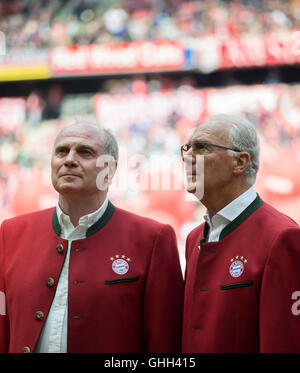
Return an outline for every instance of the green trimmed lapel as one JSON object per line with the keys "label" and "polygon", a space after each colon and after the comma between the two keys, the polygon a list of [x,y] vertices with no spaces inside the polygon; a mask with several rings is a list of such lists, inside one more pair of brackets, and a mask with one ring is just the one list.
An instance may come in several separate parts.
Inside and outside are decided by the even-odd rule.
{"label": "green trimmed lapel", "polygon": [[52,225],[54,230],[56,234],[60,237],[61,233],[61,228],[60,224],[58,220],[58,217],[56,212],[56,208],[55,207],[52,217]]}
{"label": "green trimmed lapel", "polygon": [[203,233],[203,237],[200,241],[200,245],[206,242],[207,242],[209,230],[209,226],[207,222],[204,223]]}
{"label": "green trimmed lapel", "polygon": [[[109,201],[106,209],[104,213],[101,218],[90,227],[88,228],[86,233],[86,237],[88,237],[92,235],[104,227],[108,222],[112,216],[115,210],[115,206]],[[61,233],[61,228],[58,219],[57,214],[55,209],[52,216],[52,225],[55,232],[59,237]]]}
{"label": "green trimmed lapel", "polygon": [[264,204],[264,202],[260,197],[258,194],[257,196],[253,202],[238,216],[223,229],[220,235],[219,240],[220,240],[229,234],[245,221],[251,214]]}
{"label": "green trimmed lapel", "polygon": [[105,212],[99,220],[90,227],[88,229],[86,233],[86,237],[88,237],[92,235],[104,227],[109,221],[113,214],[115,210],[115,206],[109,201],[108,200],[108,205],[105,211]]}

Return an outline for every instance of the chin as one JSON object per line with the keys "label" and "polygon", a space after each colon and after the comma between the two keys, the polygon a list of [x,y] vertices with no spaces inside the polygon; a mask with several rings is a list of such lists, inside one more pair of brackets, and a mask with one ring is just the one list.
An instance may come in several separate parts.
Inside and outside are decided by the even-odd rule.
{"label": "chin", "polygon": [[197,193],[196,192],[196,189],[198,189],[194,186],[187,186],[186,189],[187,192],[193,194]]}
{"label": "chin", "polygon": [[82,189],[74,186],[75,185],[68,185],[64,184],[66,185],[59,185],[55,187],[55,189],[58,193],[62,194],[71,193],[81,193],[82,191]]}
{"label": "chin", "polygon": [[197,199],[200,200],[203,198],[204,192],[204,188],[202,184],[198,185],[200,184],[192,183],[188,183],[186,187],[186,191],[191,194],[194,194]]}
{"label": "chin", "polygon": [[187,178],[186,183],[186,190],[190,193],[195,193],[197,188],[198,186],[199,188],[197,181],[192,179],[193,178]]}

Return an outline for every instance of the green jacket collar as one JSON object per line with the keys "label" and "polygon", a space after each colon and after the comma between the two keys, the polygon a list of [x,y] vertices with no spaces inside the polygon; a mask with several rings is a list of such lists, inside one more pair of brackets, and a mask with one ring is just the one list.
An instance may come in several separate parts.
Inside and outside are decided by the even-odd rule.
{"label": "green jacket collar", "polygon": [[[86,233],[86,237],[88,237],[92,235],[104,227],[108,222],[112,216],[115,210],[115,206],[109,201],[108,200],[108,205],[104,213],[101,218],[90,227],[88,228]],[[52,216],[52,225],[55,232],[59,237],[61,234],[61,227],[58,220],[57,214],[55,209]]]}
{"label": "green jacket collar", "polygon": [[[220,240],[229,234],[245,221],[249,216],[261,206],[264,204],[263,200],[257,195],[256,199],[238,216],[223,229],[220,235],[219,240]],[[201,239],[201,243],[203,243],[207,241],[208,237],[209,227],[206,221],[204,225],[203,238]]]}

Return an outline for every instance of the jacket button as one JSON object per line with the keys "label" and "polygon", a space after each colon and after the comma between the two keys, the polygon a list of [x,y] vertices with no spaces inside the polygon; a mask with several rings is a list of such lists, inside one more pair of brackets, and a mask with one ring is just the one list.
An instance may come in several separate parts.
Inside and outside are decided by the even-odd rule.
{"label": "jacket button", "polygon": [[22,349],[22,352],[25,353],[30,353],[30,348],[28,346],[24,346]]}
{"label": "jacket button", "polygon": [[63,253],[64,249],[63,245],[62,244],[58,244],[56,247],[56,249],[59,254]]}
{"label": "jacket button", "polygon": [[55,282],[53,278],[51,277],[49,277],[48,279],[47,277],[46,284],[48,287],[52,287],[53,286]]}
{"label": "jacket button", "polygon": [[35,314],[35,319],[39,321],[41,321],[44,317],[44,313],[41,311],[37,311]]}

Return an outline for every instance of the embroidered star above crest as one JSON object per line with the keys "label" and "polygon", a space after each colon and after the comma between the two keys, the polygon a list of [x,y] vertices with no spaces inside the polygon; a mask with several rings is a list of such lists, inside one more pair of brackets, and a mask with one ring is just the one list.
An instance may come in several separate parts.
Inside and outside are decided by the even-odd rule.
{"label": "embroidered star above crest", "polygon": [[234,260],[239,260],[243,262],[243,263],[247,263],[248,260],[243,256],[236,256],[232,258],[231,257],[230,262],[236,261]]}
{"label": "embroidered star above crest", "polygon": [[115,261],[113,260],[121,258],[127,261],[128,262],[132,261],[131,260],[130,258],[123,254],[121,255],[117,254],[111,257],[110,258],[111,261]]}

